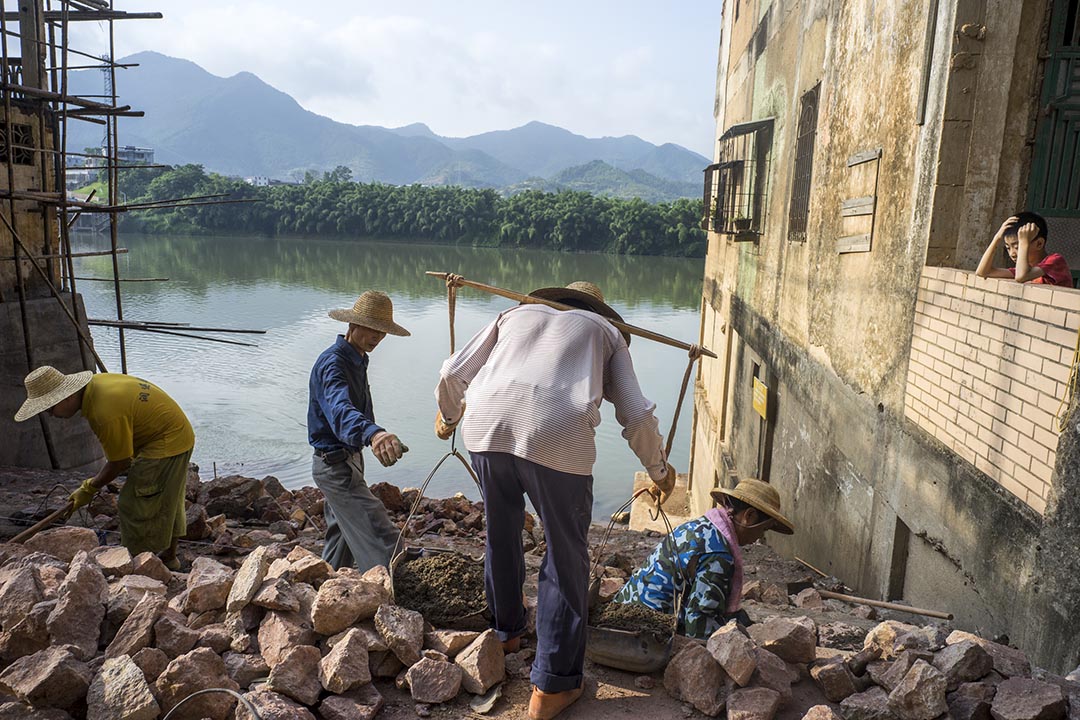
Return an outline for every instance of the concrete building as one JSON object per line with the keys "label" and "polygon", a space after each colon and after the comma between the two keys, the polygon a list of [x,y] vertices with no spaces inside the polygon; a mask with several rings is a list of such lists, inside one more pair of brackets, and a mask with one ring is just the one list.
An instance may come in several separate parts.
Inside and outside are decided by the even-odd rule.
{"label": "concrete building", "polygon": [[1069,234],[1080,216],[1080,148],[1075,125],[1080,103],[1080,14],[1077,0],[725,0],[715,103],[717,147],[705,184],[709,244],[703,293],[702,340],[720,359],[703,359],[697,382],[689,493],[695,513],[710,506],[709,490],[741,477],[760,476],[776,486],[800,531],[775,547],[837,576],[865,595],[955,612],[957,626],[1008,637],[1049,670],[1069,671],[1080,663],[1080,417],[1073,414],[1059,433],[1059,405],[1067,393],[1080,319],[1080,291],[975,277],[971,271],[1002,219],[1025,207],[1051,217],[1050,245],[1080,270],[1080,255]]}

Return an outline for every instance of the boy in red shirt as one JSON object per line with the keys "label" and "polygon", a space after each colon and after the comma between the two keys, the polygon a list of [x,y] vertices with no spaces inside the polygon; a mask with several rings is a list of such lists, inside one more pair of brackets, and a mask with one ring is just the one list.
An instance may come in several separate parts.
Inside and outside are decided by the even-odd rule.
{"label": "boy in red shirt", "polygon": [[[1047,224],[1044,218],[1037,214],[1029,212],[1021,212],[1005,220],[987,248],[975,273],[980,277],[1013,278],[1018,282],[1031,282],[1072,287],[1072,275],[1063,256],[1059,253],[1047,254],[1045,248],[1047,236]],[[997,268],[993,260],[1003,239],[1010,257],[1016,265],[1012,268]]]}

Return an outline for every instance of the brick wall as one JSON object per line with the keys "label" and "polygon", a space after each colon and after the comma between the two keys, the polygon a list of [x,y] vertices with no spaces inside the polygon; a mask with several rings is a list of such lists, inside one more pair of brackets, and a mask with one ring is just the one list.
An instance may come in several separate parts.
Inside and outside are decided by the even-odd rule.
{"label": "brick wall", "polygon": [[905,400],[905,416],[1040,513],[1045,512],[1058,441],[1055,417],[1068,380],[1080,319],[1080,291],[977,277],[974,273],[939,267],[925,267],[920,279]]}

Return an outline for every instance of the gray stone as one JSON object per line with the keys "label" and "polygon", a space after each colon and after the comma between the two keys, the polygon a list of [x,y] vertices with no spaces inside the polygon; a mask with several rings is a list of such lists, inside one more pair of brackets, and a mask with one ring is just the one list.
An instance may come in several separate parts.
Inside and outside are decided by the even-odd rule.
{"label": "gray stone", "polygon": [[807,588],[796,594],[793,603],[796,607],[811,609],[820,609],[824,608],[824,601],[819,591],[813,588]]}
{"label": "gray stone", "polygon": [[132,560],[132,574],[142,575],[159,581],[167,585],[172,579],[172,573],[155,553],[149,551],[145,551],[135,556]]}
{"label": "gray stone", "polygon": [[449,662],[450,658],[443,653],[432,649],[425,649],[421,653],[422,657],[445,662]]}
{"label": "gray stone", "polygon": [[201,484],[198,493],[197,502],[205,508],[207,514],[211,516],[221,514],[236,519],[250,519],[256,516],[255,502],[264,492],[261,483],[256,479],[237,475],[221,476]]}
{"label": "gray stone", "polygon": [[888,695],[882,688],[875,686],[865,691],[850,696],[840,703],[840,714],[844,720],[895,720],[888,707]]}
{"label": "gray stone", "polygon": [[8,631],[0,633],[0,660],[7,662],[38,652],[49,646],[49,635],[47,627],[47,619],[57,604],[56,599],[37,603],[24,618],[17,623]]}
{"label": "gray stone", "polygon": [[808,709],[801,720],[841,720],[840,716],[828,705],[817,705]]}
{"label": "gray stone", "polygon": [[0,588],[0,629],[9,630],[21,621],[32,609],[35,605],[45,599],[39,580],[38,574],[31,568],[13,568],[9,571],[6,567],[4,573],[6,580]]}
{"label": "gray stone", "polygon": [[760,592],[760,601],[766,604],[780,606],[788,606],[790,603],[790,599],[785,587],[774,583],[770,583],[761,587]]}
{"label": "gray stone", "polygon": [[320,717],[324,720],[373,720],[382,708],[385,702],[382,696],[374,686],[369,684],[357,690],[337,696],[329,696],[321,702],[318,709]]}
{"label": "gray stone", "polygon": [[192,650],[200,639],[198,632],[187,627],[186,620],[183,616],[170,608],[166,608],[161,611],[158,619],[154,625],[154,640],[155,646],[163,651],[171,659],[177,658]]}
{"label": "gray stone", "polygon": [[369,665],[372,676],[376,678],[395,678],[405,666],[392,651],[388,651],[369,652]]}
{"label": "gray stone", "polygon": [[89,553],[91,558],[100,568],[107,577],[120,577],[130,574],[133,569],[133,559],[127,548],[123,546],[104,546],[96,548]]}
{"label": "gray stone", "polygon": [[450,701],[457,696],[461,688],[463,673],[460,667],[453,663],[440,661],[427,658],[422,658],[419,662],[408,669],[406,678],[412,698],[418,702],[439,704]]}
{"label": "gray stone", "polygon": [[0,720],[72,720],[72,716],[68,712],[55,708],[36,708],[20,702],[6,702],[0,701]]}
{"label": "gray stone", "polygon": [[1000,683],[997,687],[996,693],[991,705],[991,714],[994,720],[1060,720],[1065,718],[1068,707],[1062,688],[1056,685],[1026,678],[1012,677]]}
{"label": "gray stone", "polygon": [[977,644],[971,641],[962,641],[948,646],[936,653],[933,660],[933,665],[946,676],[949,691],[955,690],[963,683],[979,680],[993,670],[993,660],[987,651]]}
{"label": "gray stone", "polygon": [[424,637],[424,647],[436,650],[451,658],[455,657],[459,651],[470,644],[478,637],[479,633],[474,631],[444,630],[437,629],[426,633]]}
{"label": "gray stone", "polygon": [[233,680],[243,689],[248,688],[252,682],[260,678],[266,678],[269,674],[270,670],[264,659],[259,654],[247,653],[225,652],[222,658],[228,673]]}
{"label": "gray stone", "polygon": [[[240,688],[228,675],[223,660],[209,648],[197,648],[172,660],[156,681],[156,696],[160,704],[162,713],[168,713],[173,707],[196,691],[208,688],[224,688],[236,691]],[[223,693],[209,693],[192,699],[185,703],[183,717],[216,720],[226,720],[230,715],[236,701],[233,696]]]}
{"label": "gray stone", "polygon": [[48,554],[58,558],[66,563],[70,563],[79,552],[89,552],[99,546],[97,534],[93,529],[74,526],[63,526],[44,530],[25,541],[24,545],[27,549]]}
{"label": "gray stone", "polygon": [[108,585],[102,572],[83,552],[72,561],[67,575],[59,591],[59,597],[46,622],[51,642],[55,645],[72,645],[76,647],[78,656],[84,660],[90,659],[97,653],[102,621],[105,615],[108,592]]}
{"label": "gray stone", "polygon": [[729,695],[735,684],[725,673],[706,648],[696,644],[688,644],[669,662],[664,675],[664,687],[676,699],[689,703],[699,711],[711,717],[717,717],[724,709]]}
{"label": "gray stone", "polygon": [[888,709],[901,720],[931,720],[948,711],[946,700],[947,682],[945,675],[924,660],[917,660],[902,680],[889,695]]}
{"label": "gray stone", "polygon": [[127,655],[106,659],[101,669],[90,685],[87,697],[87,720],[155,720],[159,715],[160,709],[153,695],[142,670]]}
{"label": "gray stone", "polygon": [[276,666],[289,648],[298,645],[310,645],[317,641],[317,636],[309,625],[305,624],[302,619],[293,613],[269,612],[259,628],[258,635],[258,643],[261,655],[271,669]]}
{"label": "gray stone", "polygon": [[990,720],[990,707],[996,693],[996,687],[983,683],[962,683],[957,690],[948,694],[946,700],[949,710],[951,720]]}
{"label": "gray stone", "polygon": [[357,629],[350,629],[345,635],[319,663],[319,680],[328,691],[339,694],[369,683],[371,679],[368,651],[364,634]]}
{"label": "gray stone", "polygon": [[780,706],[780,695],[776,691],[766,688],[741,688],[732,692],[728,698],[726,716],[728,720],[772,720]]}
{"label": "gray stone", "polygon": [[268,547],[260,546],[249,552],[234,578],[226,603],[226,608],[229,613],[236,613],[243,609],[254,597],[262,585],[269,567]]}
{"label": "gray stone", "polygon": [[348,578],[340,577],[327,580],[321,585],[312,608],[312,617],[314,629],[322,635],[333,635],[351,626],[357,622],[373,618],[381,605],[390,600],[381,584]]}
{"label": "gray stone", "polygon": [[765,687],[775,690],[780,694],[782,703],[786,703],[792,699],[792,693],[791,686],[793,682],[797,682],[798,678],[793,678],[785,662],[771,652],[758,648],[755,653],[757,662],[755,672],[751,680],[751,685]]}
{"label": "gray stone", "polygon": [[309,645],[301,645],[288,650],[271,670],[267,684],[267,689],[287,696],[305,705],[314,705],[318,700],[322,690],[319,678],[319,665],[321,654],[317,647]]}
{"label": "gray stone", "polygon": [[795,663],[809,663],[816,659],[817,640],[812,621],[808,624],[785,618],[773,618],[761,623],[756,623],[749,628],[750,636],[760,648],[770,651],[785,661]]}
{"label": "gray stone", "polygon": [[1023,651],[990,641],[973,634],[957,630],[948,635],[946,639],[947,646],[970,640],[981,646],[992,657],[994,670],[1005,677],[1020,677],[1030,675],[1031,671],[1030,662]]}
{"label": "gray stone", "polygon": [[822,647],[852,651],[857,651],[863,649],[865,631],[861,626],[840,622],[831,622],[818,625],[818,645]]}
{"label": "gray stone", "polygon": [[215,623],[204,627],[199,630],[200,637],[196,645],[198,647],[208,647],[217,653],[222,654],[232,648],[233,638],[228,627],[223,623]]}
{"label": "gray stone", "polygon": [[167,666],[169,662],[169,658],[164,652],[157,648],[149,647],[145,647],[132,656],[132,661],[141,669],[148,684],[153,684]]}
{"label": "gray stone", "polygon": [[856,681],[842,659],[838,657],[833,659],[818,661],[811,665],[810,670],[811,677],[820,688],[829,701],[837,703],[861,689],[856,685]]}
{"label": "gray stone", "polygon": [[505,662],[502,644],[494,630],[487,630],[456,656],[454,662],[463,670],[462,687],[468,692],[479,695],[486,693],[490,688],[505,678]]}
{"label": "gray stone", "polygon": [[0,674],[0,690],[34,706],[55,707],[65,709],[71,708],[84,698],[91,680],[91,672],[85,663],[80,661],[70,646],[53,646],[15,661]]}
{"label": "gray stone", "polygon": [[424,637],[424,618],[418,613],[399,606],[384,604],[377,611],[375,617],[375,626],[389,648],[406,667],[419,661]]}
{"label": "gray stone", "polygon": [[300,608],[300,601],[293,589],[292,583],[282,578],[266,579],[251,600],[252,604],[270,610],[288,612],[298,612]]}
{"label": "gray stone", "polygon": [[707,641],[707,650],[730,677],[741,687],[747,686],[757,667],[756,647],[742,628],[736,621],[732,620],[712,634]]}
{"label": "gray stone", "polygon": [[123,623],[107,648],[105,654],[108,659],[125,655],[134,656],[137,652],[152,645],[154,627],[167,604],[165,597],[154,593],[145,593]]}
{"label": "gray stone", "polygon": [[[306,708],[283,695],[264,689],[260,689],[253,692],[245,693],[243,697],[254,706],[261,720],[316,720],[315,716]],[[235,715],[235,720],[254,720],[251,714],[242,703],[238,703]]]}
{"label": "gray stone", "polygon": [[225,607],[232,585],[234,572],[220,562],[207,557],[197,557],[192,564],[187,583],[187,596],[184,608],[185,613],[200,613]]}
{"label": "gray stone", "polygon": [[933,655],[925,651],[911,650],[905,650],[893,661],[889,667],[876,682],[889,692],[896,688],[903,680],[913,665],[920,660],[930,663],[933,659]]}

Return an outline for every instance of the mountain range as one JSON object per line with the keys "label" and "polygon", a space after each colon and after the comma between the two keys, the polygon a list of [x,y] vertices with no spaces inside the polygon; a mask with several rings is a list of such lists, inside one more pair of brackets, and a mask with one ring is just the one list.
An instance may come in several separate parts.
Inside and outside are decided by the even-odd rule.
{"label": "mountain range", "polygon": [[[117,74],[118,102],[146,112],[144,118],[120,118],[120,144],[155,148],[155,162],[170,164],[196,163],[221,174],[295,180],[343,165],[349,167],[355,180],[400,184],[457,185],[498,188],[509,192],[529,188],[552,190],[567,188],[654,201],[699,195],[702,170],[709,162],[705,157],[675,144],[654,145],[635,136],[589,138],[537,121],[520,127],[459,138],[441,137],[421,122],[397,128],[342,123],[303,108],[296,100],[246,71],[226,78],[211,74],[193,62],[152,52],[140,52],[119,61],[137,66]],[[102,92],[102,73],[90,70],[70,73],[69,93],[96,96]],[[90,147],[101,144],[101,128],[87,123],[70,122],[68,148]]]}

